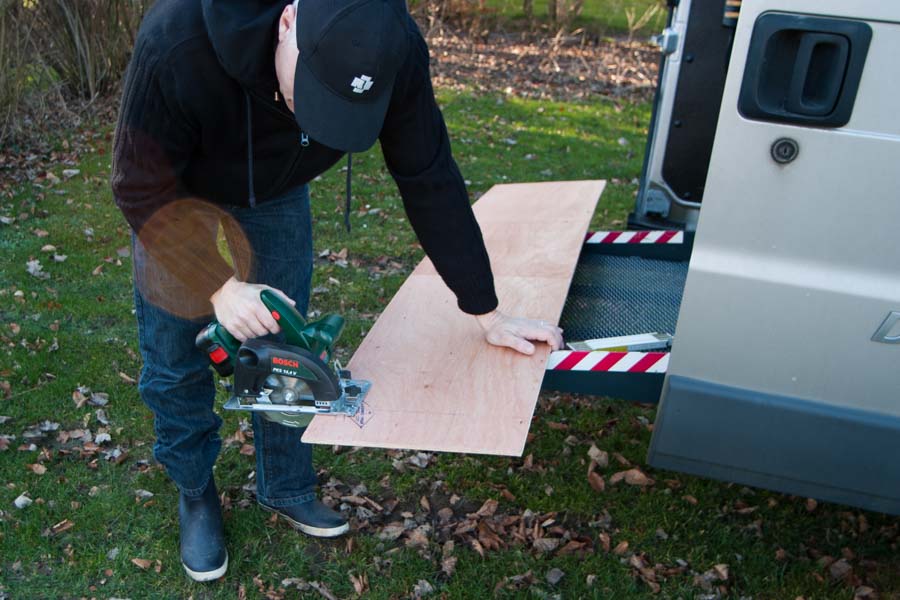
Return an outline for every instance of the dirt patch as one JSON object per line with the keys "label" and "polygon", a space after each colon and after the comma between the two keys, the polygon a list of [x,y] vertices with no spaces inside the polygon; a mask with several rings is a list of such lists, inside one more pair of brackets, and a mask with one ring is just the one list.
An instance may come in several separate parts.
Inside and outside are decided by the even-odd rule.
{"label": "dirt patch", "polygon": [[654,92],[658,70],[659,49],[650,43],[611,38],[598,39],[585,36],[564,36],[548,37],[525,33],[492,33],[484,39],[475,39],[445,28],[429,32],[428,38],[432,59],[432,77],[435,87],[493,93],[498,92],[521,97],[560,100],[586,100],[598,95],[649,100]]}

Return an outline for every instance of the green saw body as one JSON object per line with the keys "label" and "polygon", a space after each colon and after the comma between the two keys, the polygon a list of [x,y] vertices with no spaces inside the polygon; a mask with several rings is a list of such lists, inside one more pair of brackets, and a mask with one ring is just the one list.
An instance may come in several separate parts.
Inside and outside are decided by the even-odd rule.
{"label": "green saw body", "polygon": [[294,427],[305,427],[315,414],[338,414],[357,415],[370,385],[368,381],[352,381],[348,372],[328,367],[345,322],[340,315],[330,314],[310,323],[281,295],[269,289],[263,289],[259,297],[283,331],[285,344],[256,338],[241,344],[220,322],[214,320],[197,335],[196,345],[209,356],[212,365],[222,377],[234,376],[234,394],[224,407],[228,409],[241,409],[262,412],[264,417],[278,423]]}

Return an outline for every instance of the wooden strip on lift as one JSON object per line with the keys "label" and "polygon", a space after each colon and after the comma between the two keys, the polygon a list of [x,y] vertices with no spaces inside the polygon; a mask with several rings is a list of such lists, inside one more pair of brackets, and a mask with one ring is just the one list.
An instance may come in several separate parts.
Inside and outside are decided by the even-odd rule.
{"label": "wooden strip on lift", "polygon": [[[427,258],[405,282],[369,332],[347,366],[355,379],[369,379],[373,384],[367,400],[372,416],[362,429],[347,417],[315,416],[302,438],[309,443],[521,456],[550,352],[548,345],[538,343],[535,355],[527,356],[487,344],[475,319],[459,310],[453,297]],[[605,184],[603,180],[497,185],[474,205],[492,261],[497,291],[503,312],[557,323],[592,214]]]}

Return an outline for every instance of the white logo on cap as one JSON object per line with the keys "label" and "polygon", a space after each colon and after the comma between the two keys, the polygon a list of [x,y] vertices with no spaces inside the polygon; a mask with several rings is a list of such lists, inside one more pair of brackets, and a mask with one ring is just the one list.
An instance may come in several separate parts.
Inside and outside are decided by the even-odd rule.
{"label": "white logo on cap", "polygon": [[362,76],[355,77],[351,83],[354,93],[361,94],[368,90],[373,86],[374,80],[370,76],[366,75],[360,75]]}

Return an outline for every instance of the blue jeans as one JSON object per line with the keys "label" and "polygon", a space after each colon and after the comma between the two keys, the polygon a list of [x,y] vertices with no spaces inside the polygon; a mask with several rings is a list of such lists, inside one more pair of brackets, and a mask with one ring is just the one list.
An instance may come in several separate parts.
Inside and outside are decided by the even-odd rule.
{"label": "blue jeans", "polygon": [[[147,285],[157,285],[177,296],[177,280],[156,274],[152,282],[137,280],[148,277],[141,267],[149,258],[136,235],[133,239],[135,275],[135,304],[143,366],[138,389],[142,399],[154,413],[156,440],[153,453],[183,494],[190,496],[202,495],[212,474],[212,468],[221,447],[219,432],[222,420],[213,410],[215,387],[208,357],[195,347],[195,336],[210,320],[209,316],[196,319],[181,318],[148,301],[140,290]],[[304,185],[254,208],[226,207],[241,227],[252,249],[256,265],[251,282],[266,284],[281,290],[296,301],[296,309],[305,316],[308,305],[313,259],[308,187]],[[256,455],[257,498],[269,506],[282,507],[307,502],[315,498],[316,477],[312,464],[312,447],[299,441],[304,430],[276,424],[254,413],[252,417]]]}

